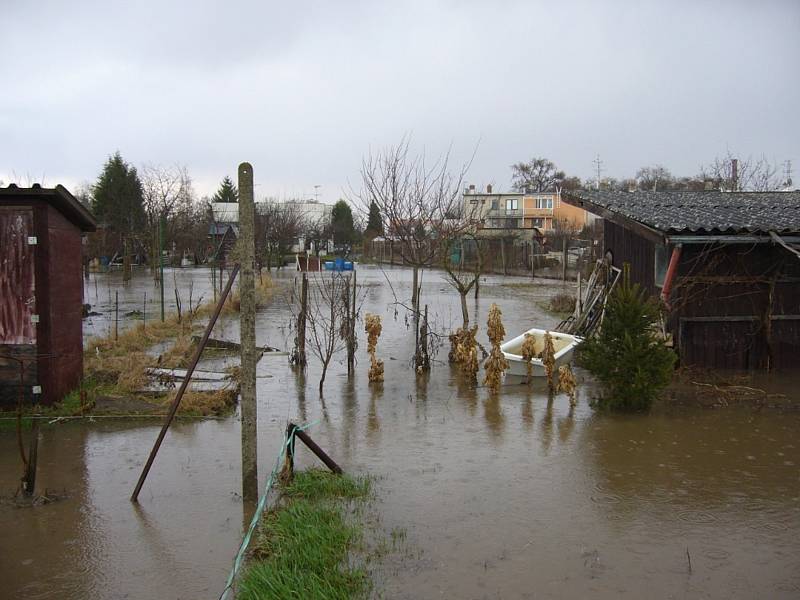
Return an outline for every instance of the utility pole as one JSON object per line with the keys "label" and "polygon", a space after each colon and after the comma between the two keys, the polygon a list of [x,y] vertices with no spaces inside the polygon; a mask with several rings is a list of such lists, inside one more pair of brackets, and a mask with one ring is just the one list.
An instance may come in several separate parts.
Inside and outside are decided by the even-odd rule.
{"label": "utility pole", "polygon": [[599,154],[597,154],[595,159],[593,162],[596,168],[596,190],[600,190],[601,175],[602,169],[602,162],[600,158]]}
{"label": "utility pole", "polygon": [[257,412],[256,379],[255,318],[255,294],[254,271],[255,254],[254,237],[254,195],[252,166],[248,163],[241,163],[238,169],[240,237],[240,250],[238,258],[241,266],[240,292],[241,298],[240,317],[241,365],[241,426],[243,499],[248,500],[256,500],[258,496],[257,463]]}
{"label": "utility pole", "polygon": [[315,202],[318,202],[319,200],[319,189],[321,186],[320,184],[316,184],[315,186],[314,184],[314,194]]}

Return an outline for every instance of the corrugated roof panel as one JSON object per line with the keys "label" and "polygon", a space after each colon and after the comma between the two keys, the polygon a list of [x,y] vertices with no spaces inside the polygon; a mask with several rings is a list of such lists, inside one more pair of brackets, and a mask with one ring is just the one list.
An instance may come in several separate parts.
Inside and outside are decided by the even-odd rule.
{"label": "corrugated roof panel", "polygon": [[772,231],[787,233],[800,233],[800,192],[641,192],[576,191],[564,193],[571,198],[585,201],[663,232],[672,233],[682,232],[703,233],[765,233]]}

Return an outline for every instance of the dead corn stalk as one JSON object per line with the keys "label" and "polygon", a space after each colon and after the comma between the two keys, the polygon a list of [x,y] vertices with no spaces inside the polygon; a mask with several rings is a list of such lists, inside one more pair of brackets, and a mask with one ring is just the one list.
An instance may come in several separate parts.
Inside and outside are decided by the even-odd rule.
{"label": "dead corn stalk", "polygon": [[381,319],[379,315],[371,314],[367,313],[365,317],[365,330],[368,335],[368,345],[367,349],[370,356],[370,368],[368,374],[369,382],[382,382],[384,379],[384,365],[383,361],[376,358],[376,348],[378,339],[382,331]]}
{"label": "dead corn stalk", "polygon": [[502,352],[500,346],[505,335],[504,327],[501,320],[502,314],[499,308],[494,302],[490,308],[487,324],[487,334],[491,342],[491,350],[489,356],[484,365],[486,372],[484,383],[494,392],[496,392],[501,383],[504,372],[508,369],[509,365]]}

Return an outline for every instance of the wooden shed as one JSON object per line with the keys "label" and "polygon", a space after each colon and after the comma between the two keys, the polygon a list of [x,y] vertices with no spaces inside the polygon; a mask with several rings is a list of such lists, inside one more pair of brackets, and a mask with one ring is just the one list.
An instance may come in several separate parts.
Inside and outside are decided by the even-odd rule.
{"label": "wooden shed", "polygon": [[0,408],[7,408],[17,402],[20,389],[25,400],[46,404],[57,402],[79,385],[83,371],[82,317],[83,299],[82,264],[82,233],[95,230],[96,222],[91,213],[62,186],[50,190],[37,185],[25,189],[11,185],[0,189]]}
{"label": "wooden shed", "polygon": [[630,265],[632,280],[663,299],[668,310],[668,325],[682,365],[715,368],[746,369],[800,369],[800,192],[626,192],[581,191],[564,193],[563,200],[603,217],[603,247],[615,266]]}

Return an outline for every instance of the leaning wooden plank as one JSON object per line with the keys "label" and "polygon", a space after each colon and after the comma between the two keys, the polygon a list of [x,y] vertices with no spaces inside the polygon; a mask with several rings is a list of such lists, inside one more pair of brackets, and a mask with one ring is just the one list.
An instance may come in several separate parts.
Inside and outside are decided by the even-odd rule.
{"label": "leaning wooden plank", "polygon": [[[209,339],[205,347],[209,348],[226,349],[239,352],[241,348],[239,343],[226,340],[222,340],[210,338]],[[262,347],[256,347],[256,350],[265,353],[280,352],[279,349],[267,346]],[[192,336],[193,343],[198,343],[200,340],[200,336]]]}
{"label": "leaning wooden plank", "polygon": [[[147,374],[154,377],[171,377],[175,379],[183,379],[187,376],[188,370],[177,368],[172,369],[152,367],[146,370]],[[208,371],[194,370],[192,377],[192,381],[222,381],[229,379],[229,375],[225,373]]]}
{"label": "leaning wooden plank", "polygon": [[[202,392],[215,392],[235,388],[237,385],[230,381],[195,381],[193,378],[188,384],[187,389],[191,391]],[[149,394],[158,395],[166,393],[175,389],[176,385],[165,382],[150,382],[135,392],[141,394]]]}

